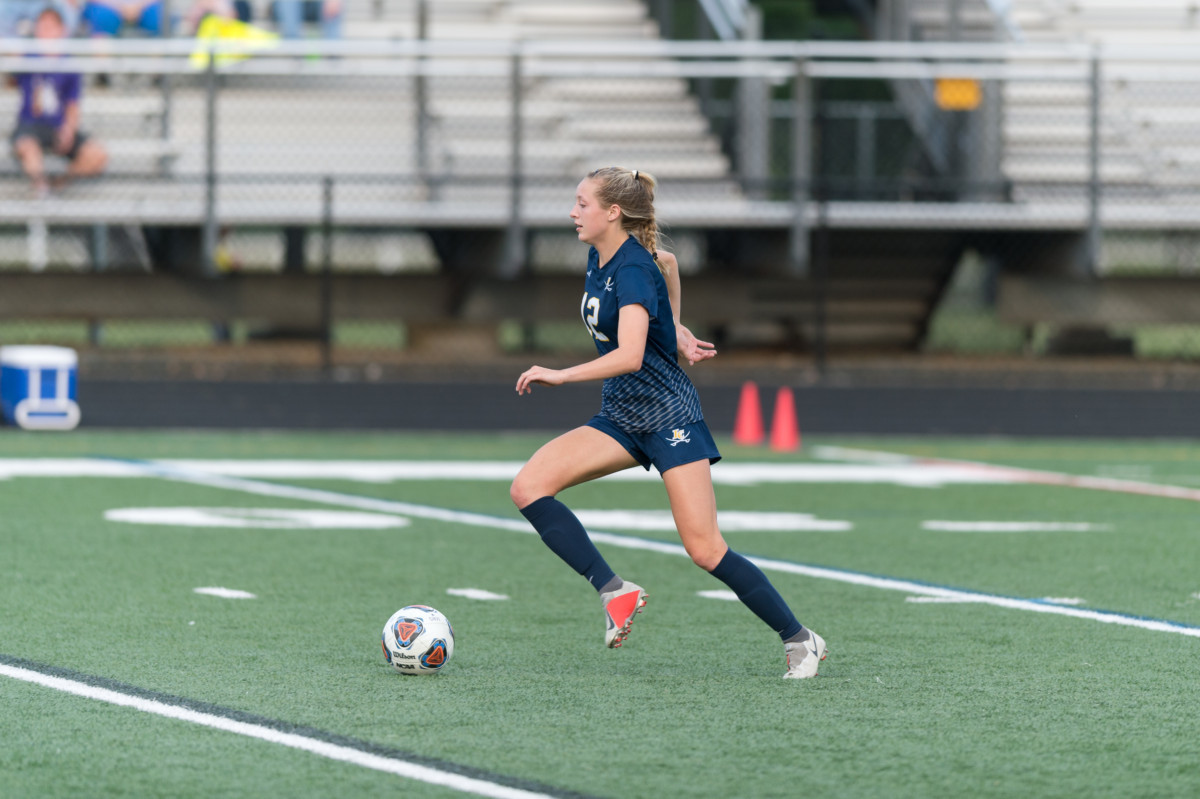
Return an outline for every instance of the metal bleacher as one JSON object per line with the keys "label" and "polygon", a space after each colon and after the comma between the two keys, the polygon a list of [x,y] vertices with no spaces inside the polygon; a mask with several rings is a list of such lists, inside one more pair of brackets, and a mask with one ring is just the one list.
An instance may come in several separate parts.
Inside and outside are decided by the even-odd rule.
{"label": "metal bleacher", "polygon": [[1200,6],[1190,0],[1142,0],[1134,4],[1117,0],[1007,0],[1002,17],[989,0],[960,0],[958,28],[951,32],[945,0],[915,0],[911,14],[917,37],[929,41],[941,40],[1018,42],[1026,46],[1071,46],[1080,62],[1103,57],[1096,99],[1088,79],[1009,80],[1003,84],[1003,177],[1011,182],[1013,200],[1034,202],[1063,194],[1064,186],[1085,186],[1093,176],[1090,159],[1092,102],[1096,101],[1099,121],[1097,176],[1109,198],[1104,211],[1107,225],[1120,228],[1176,227],[1196,211],[1196,185],[1200,175],[1200,145],[1196,144],[1200,113],[1194,110],[1200,89],[1187,58],[1171,61],[1200,42]]}
{"label": "metal bleacher", "polygon": [[[90,80],[84,103],[85,126],[110,149],[110,170],[99,179],[72,184],[42,201],[31,201],[27,183],[12,164],[0,183],[0,263],[8,262],[8,299],[26,295],[17,305],[0,296],[0,313],[96,317],[221,316],[232,313],[312,329],[312,302],[287,300],[313,277],[282,264],[281,230],[332,226],[337,236],[354,236],[369,251],[409,230],[404,248],[427,253],[413,279],[378,279],[391,270],[367,267],[368,274],[339,276],[337,295],[354,298],[355,313],[379,314],[432,324],[446,318],[490,321],[545,312],[558,316],[574,307],[576,281],[542,273],[532,301],[496,304],[508,289],[494,281],[506,263],[517,195],[520,227],[530,234],[549,230],[552,240],[531,241],[522,273],[577,263],[579,250],[566,222],[576,183],[588,170],[617,163],[654,173],[667,190],[659,195],[659,214],[674,224],[672,245],[686,253],[691,225],[762,225],[762,209],[744,197],[726,155],[683,76],[654,70],[672,58],[654,49],[659,30],[642,0],[564,3],[548,0],[368,0],[347,3],[342,42],[323,44],[318,59],[301,42],[272,47],[215,75],[181,66],[193,44],[147,42],[145,52],[170,67],[166,83],[129,55],[115,65],[79,63],[89,74],[112,68],[106,86]],[[532,49],[520,90],[520,166],[514,176],[512,42],[548,42],[562,54],[596,39],[624,42],[638,49],[621,62],[642,71],[628,78],[576,67],[559,75]],[[772,307],[782,318],[796,315],[792,294],[721,279],[689,293],[693,314],[719,308],[715,321]],[[129,247],[146,271],[177,274],[115,275],[82,288],[80,272],[114,272],[115,233],[139,229],[191,230],[165,263],[147,263],[147,247]],[[211,207],[221,227],[239,230],[243,273],[238,281],[189,282],[214,272],[199,257]],[[397,56],[390,45],[426,42],[449,71],[397,71],[396,61],[419,62],[423,56]],[[787,210],[776,207],[770,225],[787,230]],[[12,271],[52,271],[33,283]],[[215,108],[215,129],[208,131],[209,108]],[[554,236],[575,246],[557,247]]]}
{"label": "metal bleacher", "polygon": [[[1031,253],[1011,272],[1000,277],[999,306],[1002,318],[1021,324],[1041,323],[1098,330],[1112,325],[1114,308],[1123,319],[1152,324],[1189,324],[1195,315],[1178,307],[1195,305],[1195,226],[1200,214],[1200,91],[1194,50],[1200,41],[1200,6],[1192,0],[958,0],[959,25],[951,37],[946,1],[913,0],[920,38],[1013,42],[1030,49],[1053,48],[1067,54],[1041,76],[1003,82],[1002,171],[1014,206],[1064,210],[1046,229],[1074,238],[1071,252],[1052,242],[1041,255]],[[1090,70],[1084,74],[1055,79],[1055,69],[1073,59]],[[1090,207],[1090,219],[1065,209]]]}
{"label": "metal bleacher", "polygon": [[[239,224],[301,224],[321,221],[321,178],[332,177],[338,182],[337,225],[394,225],[398,218],[434,222],[470,215],[506,220],[510,186],[512,89],[509,75],[480,73],[466,78],[432,76],[426,82],[429,144],[423,154],[414,147],[418,114],[412,78],[356,77],[354,59],[347,57],[348,68],[300,59],[258,59],[268,72],[231,74],[220,86],[217,111],[218,214]],[[731,167],[683,80],[669,77],[621,84],[570,77],[541,76],[527,82],[521,106],[526,212],[532,219],[558,217],[580,175],[608,163],[630,164],[670,179],[713,180],[712,189],[726,196],[735,190],[727,178]],[[36,209],[43,219],[64,224],[137,219],[147,223],[196,224],[205,212],[200,176],[206,169],[206,88],[202,75],[175,76],[168,101],[156,82],[139,75],[114,77],[106,87],[90,86],[84,102],[85,127],[110,150],[110,178],[72,186]],[[428,4],[428,19],[418,24],[415,0],[347,3],[344,44],[413,39],[419,33],[429,41],[569,40],[598,36],[627,40],[654,39],[658,31],[641,0],[620,0],[569,5],[548,1],[442,0]],[[9,156],[8,179],[0,181],[0,223],[21,222],[29,216],[28,192]],[[373,176],[380,185],[341,189],[356,177]],[[437,187],[413,186],[417,175],[434,179]],[[394,186],[382,185],[385,176],[399,178]]]}
{"label": "metal bleacher", "polygon": [[[1083,238],[1089,224],[1089,183],[1104,182],[1104,223],[1133,228],[1194,224],[1200,113],[1192,111],[1200,80],[1142,80],[1124,63],[1106,66],[1100,85],[1102,159],[1092,160],[1090,45],[1137,46],[1156,30],[1169,42],[1186,42],[1198,25],[1192,3],[1149,0],[1132,11],[1107,0],[956,0],[906,0],[890,3],[905,14],[872,19],[876,43],[744,43],[743,49],[687,48],[662,41],[645,0],[365,0],[345,4],[344,40],[314,56],[303,43],[278,47],[213,74],[179,67],[192,45],[176,41],[171,78],[165,84],[141,66],[87,89],[84,124],[110,148],[109,174],[33,204],[15,166],[0,181],[0,263],[17,263],[33,252],[31,232],[49,227],[49,264],[85,269],[98,263],[94,248],[64,245],[86,230],[135,225],[198,229],[210,221],[277,241],[282,228],[317,228],[329,221],[339,234],[384,240],[402,230],[432,242],[422,266],[445,284],[419,291],[397,280],[371,289],[415,313],[503,317],[471,281],[484,277],[493,296],[503,295],[495,281],[539,274],[555,298],[572,294],[576,285],[548,274],[578,260],[577,248],[546,245],[553,236],[575,245],[565,222],[576,182],[591,168],[616,163],[653,172],[662,183],[657,205],[677,248],[693,247],[689,264],[707,269],[689,284],[689,311],[716,325],[748,318],[774,325],[790,343],[805,339],[819,317],[830,343],[912,349],[918,343],[963,251],[984,238],[1041,231]],[[729,79],[743,61],[753,80],[792,86],[802,62],[811,81],[842,77],[908,83],[912,128],[919,114],[943,114],[931,101],[932,76],[958,68],[1000,88],[996,173],[986,179],[1005,188],[985,197],[816,200],[801,193],[806,150],[793,131],[792,193],[766,198],[748,188],[702,107],[685,67],[697,58]],[[796,267],[798,242],[807,248],[822,225],[829,262],[820,285]],[[280,272],[281,243],[245,257],[246,271]],[[948,40],[980,46],[927,56],[914,48]],[[505,273],[514,238],[528,244],[523,268]],[[215,151],[209,151],[208,109],[216,108]],[[519,99],[520,150],[514,153],[514,107]],[[510,69],[519,48],[523,79],[515,82]],[[588,60],[589,47],[604,45],[604,59]],[[1016,50],[1041,44],[1044,57]],[[807,111],[793,100],[795,119]]]}
{"label": "metal bleacher", "polygon": [[[1112,55],[1114,63],[1100,82],[1101,133],[1105,152],[1100,174],[1107,188],[1138,187],[1151,202],[1168,207],[1181,201],[1194,202],[1192,186],[1200,175],[1200,148],[1194,141],[1200,117],[1194,110],[1198,88],[1190,76],[1182,80],[1164,80],[1161,72],[1138,75],[1136,50],[1148,46],[1169,57],[1172,48],[1194,47],[1200,40],[1200,7],[1185,0],[1147,0],[1134,4],[1102,0],[1075,0],[1063,2],[1040,0],[1013,0],[1011,13],[1027,42],[1077,43]],[[1080,157],[1087,147],[1089,90],[1084,85],[1047,91],[1015,86],[1009,91],[1010,169],[1017,180],[1029,179],[1036,172],[1083,180],[1084,158]],[[1055,115],[1062,120],[1053,141],[1043,134],[1044,152],[1052,145],[1059,150],[1059,169],[1046,170],[1049,155],[1039,155],[1022,136],[1022,122],[1053,101]],[[1150,207],[1136,214],[1147,221],[1158,214]],[[1177,219],[1175,212],[1166,214],[1167,219]]]}

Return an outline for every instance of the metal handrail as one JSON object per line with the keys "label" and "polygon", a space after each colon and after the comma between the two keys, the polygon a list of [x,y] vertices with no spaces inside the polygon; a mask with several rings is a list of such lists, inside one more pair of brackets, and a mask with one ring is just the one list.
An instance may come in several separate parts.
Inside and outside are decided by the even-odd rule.
{"label": "metal handrail", "polygon": [[[360,60],[452,57],[467,60],[507,59],[514,55],[535,58],[651,58],[759,61],[797,60],[877,60],[1003,62],[1088,59],[1099,53],[1105,60],[1160,64],[1200,61],[1200,51],[1192,44],[1147,45],[1099,42],[969,42],[853,41],[741,41],[527,40],[319,40],[271,42],[270,48],[231,40],[210,42],[193,39],[70,39],[50,41],[22,38],[0,38],[0,55],[10,67],[13,59],[31,55],[60,54],[103,63],[106,70],[118,67],[144,72],[150,58],[163,60],[162,67],[199,53],[248,57],[242,61],[217,64],[220,71],[236,72],[255,62],[274,63],[295,74],[345,74]],[[303,57],[315,57],[320,60],[304,62]],[[177,71],[202,71],[186,67]]]}
{"label": "metal handrail", "polygon": [[1011,41],[1024,42],[1024,36],[1012,16],[1010,0],[986,0],[987,4],[994,14]]}
{"label": "metal handrail", "polygon": [[747,0],[700,0],[700,6],[704,11],[712,28],[719,38],[724,41],[732,41],[740,39],[747,23]]}

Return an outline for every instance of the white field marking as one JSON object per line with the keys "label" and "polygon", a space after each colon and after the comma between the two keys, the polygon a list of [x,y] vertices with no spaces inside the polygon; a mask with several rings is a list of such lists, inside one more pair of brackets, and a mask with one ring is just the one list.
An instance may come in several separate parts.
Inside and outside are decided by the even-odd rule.
{"label": "white field marking", "polygon": [[[433,461],[165,460],[156,462],[165,469],[256,479],[332,479],[372,483],[433,480],[511,481],[525,462],[517,461]],[[991,484],[1014,482],[1006,477],[962,466],[926,465],[916,464],[743,463],[722,465],[711,473],[715,484],[744,486],[782,483],[857,484],[891,484],[910,487],[933,488],[954,484]],[[0,479],[19,477],[95,477],[128,478],[145,476],[136,463],[106,460],[35,458],[31,459],[0,459]],[[601,479],[619,481],[659,481],[658,472],[632,468]]]}
{"label": "white field marking", "polygon": [[716,589],[712,590],[702,590],[696,592],[698,596],[705,598],[728,601],[739,601],[737,594],[731,590],[723,589]]}
{"label": "white field marking", "polygon": [[194,593],[213,596],[230,599],[253,599],[257,598],[255,594],[246,591],[221,587],[199,587],[194,589]]}
{"label": "white field marking", "polygon": [[[751,556],[751,561],[764,570],[922,596],[960,598],[1004,608],[1059,615],[1117,625],[1200,638],[1200,628],[1163,620],[1149,619],[1110,612],[1067,607],[1032,600],[993,595],[923,584],[916,582]],[[272,496],[400,514],[406,516],[480,527],[534,534],[534,530],[526,521],[400,502],[353,496],[330,491],[169,469],[149,462],[139,465],[145,475],[176,481],[244,492],[257,495]],[[594,542],[627,549],[650,551],[682,557],[689,557],[682,545],[625,536],[606,532],[589,531]]]}
{"label": "white field marking", "polygon": [[982,599],[976,598],[954,597],[909,596],[904,599],[907,603],[927,604],[958,604],[977,603],[982,602]]}
{"label": "white field marking", "polygon": [[[869,460],[871,464],[723,464],[712,472],[715,484],[752,485],[767,483],[888,484],[930,488],[954,484],[1042,484],[1200,501],[1200,489],[1104,477],[1083,476],[962,461],[912,457],[900,454],[830,447],[815,448],[823,455]],[[206,473],[278,479],[342,479],[376,483],[420,479],[510,480],[524,462],[344,461],[230,461],[176,460],[157,463],[197,469]],[[138,463],[95,459],[33,459],[0,459],[0,479],[15,477],[143,477],[146,473]],[[635,468],[602,478],[606,480],[659,480],[658,474]]]}
{"label": "white field marking", "polygon": [[[743,531],[777,531],[781,532],[808,531],[842,532],[851,530],[853,526],[849,521],[826,520],[818,519],[811,514],[778,512],[734,511],[718,511],[719,527],[723,533]],[[672,513],[668,510],[584,510],[574,510],[576,515],[586,527],[604,527],[625,530],[642,530],[671,531],[676,529]]]}
{"label": "white field marking", "polygon": [[458,596],[474,600],[485,601],[501,601],[510,599],[507,595],[495,593],[486,590],[474,588],[450,588],[445,592],[449,595]]}
{"label": "white field marking", "polygon": [[823,449],[828,456],[842,456],[855,460],[902,465],[952,467],[978,471],[981,475],[990,475],[991,479],[980,481],[1013,484],[1038,484],[1087,489],[1200,502],[1200,489],[1109,477],[1080,475],[1002,466],[978,462],[933,458],[921,458],[895,453],[828,447]]}
{"label": "white field marking", "polygon": [[346,529],[369,530],[391,529],[409,526],[411,521],[399,516],[357,511],[298,509],[215,508],[195,507],[137,507],[107,510],[104,515],[106,520],[138,524],[188,527],[294,529],[306,530],[327,529]]}
{"label": "white field marking", "polygon": [[922,528],[931,531],[995,533],[1052,532],[1083,532],[1106,531],[1112,529],[1109,525],[1080,522],[1051,522],[983,521],[963,521],[929,520],[922,522]]}
{"label": "white field marking", "polygon": [[879,589],[902,591],[912,595],[957,599],[1016,610],[1057,615],[1161,632],[1167,632],[1200,638],[1200,628],[1170,621],[1144,618],[1111,612],[1068,607],[1033,600],[1002,596],[936,586],[909,581],[811,566],[762,558],[749,558],[763,570],[801,575]]}
{"label": "white field marking", "polygon": [[500,799],[550,799],[546,794],[508,787],[477,778],[468,777],[405,761],[401,759],[368,753],[293,733],[284,732],[256,724],[234,720],[71,680],[16,667],[0,664],[0,675],[86,698],[261,740],[314,754],[325,758],[403,777],[421,782],[445,787],[465,793]]}
{"label": "white field marking", "polygon": [[[905,601],[910,603],[927,604],[956,604],[977,603],[985,601],[980,597],[944,597],[922,596],[908,596]],[[1085,600],[1078,598],[1064,598],[1046,597],[1035,601],[1048,603],[1056,605],[1069,605],[1073,606],[1083,604]]]}
{"label": "white field marking", "polygon": [[[267,479],[341,479],[383,482],[406,480],[452,479],[512,481],[525,461],[232,461],[163,460],[156,462],[167,467],[240,477]],[[911,464],[892,465],[739,463],[725,464],[711,472],[715,483],[734,485],[754,485],[764,483],[888,483],[906,486],[931,487],[960,483],[996,482],[997,478],[971,469],[933,465],[913,469]],[[657,472],[634,467],[601,479],[624,481],[659,481]]]}

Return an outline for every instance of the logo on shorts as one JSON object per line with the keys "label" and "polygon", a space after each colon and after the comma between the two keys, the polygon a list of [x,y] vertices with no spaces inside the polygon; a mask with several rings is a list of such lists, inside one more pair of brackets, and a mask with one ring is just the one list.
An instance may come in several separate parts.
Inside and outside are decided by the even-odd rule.
{"label": "logo on shorts", "polygon": [[681,443],[685,444],[690,443],[690,437],[685,429],[674,429],[670,438],[664,439],[673,447],[674,447]]}

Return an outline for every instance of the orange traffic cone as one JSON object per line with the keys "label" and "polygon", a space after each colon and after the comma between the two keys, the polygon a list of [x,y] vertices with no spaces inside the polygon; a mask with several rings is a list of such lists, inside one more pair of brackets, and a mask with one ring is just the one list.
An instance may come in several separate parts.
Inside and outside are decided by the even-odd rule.
{"label": "orange traffic cone", "polygon": [[733,440],[735,444],[746,446],[756,446],[762,444],[764,440],[764,431],[761,404],[757,385],[752,381],[748,381],[743,384],[740,395],[733,435]]}
{"label": "orange traffic cone", "polygon": [[770,440],[770,448],[775,451],[786,452],[799,450],[801,443],[800,433],[798,425],[794,395],[792,389],[788,387],[782,387],[777,392],[773,416]]}

